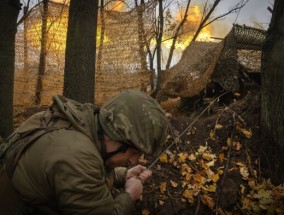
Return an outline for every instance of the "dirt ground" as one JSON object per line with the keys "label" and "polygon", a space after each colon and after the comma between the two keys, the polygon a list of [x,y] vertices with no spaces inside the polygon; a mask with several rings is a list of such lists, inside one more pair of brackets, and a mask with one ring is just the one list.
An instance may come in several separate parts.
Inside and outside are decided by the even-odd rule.
{"label": "dirt ground", "polygon": [[[174,215],[191,214],[198,215],[223,214],[284,214],[284,185],[274,186],[267,177],[268,170],[261,166],[262,159],[259,155],[258,146],[260,142],[260,87],[256,84],[242,92],[234,95],[225,101],[220,98],[215,97],[203,99],[198,106],[190,105],[181,107],[179,98],[171,99],[161,104],[166,111],[171,125],[167,141],[160,157],[141,157],[140,162],[151,169],[153,173],[152,178],[144,184],[144,192],[142,198],[136,205],[136,215]],[[15,127],[19,126],[23,120],[39,110],[46,109],[46,107],[34,107],[29,109],[15,108]]]}

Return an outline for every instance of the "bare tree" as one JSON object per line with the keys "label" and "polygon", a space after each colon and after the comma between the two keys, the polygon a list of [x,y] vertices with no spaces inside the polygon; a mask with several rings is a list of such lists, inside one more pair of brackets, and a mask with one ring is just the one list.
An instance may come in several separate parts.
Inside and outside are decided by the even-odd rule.
{"label": "bare tree", "polygon": [[180,34],[180,32],[186,20],[187,20],[189,8],[191,1],[192,0],[188,0],[187,3],[186,7],[185,12],[181,21],[175,31],[172,39],[173,39],[172,45],[171,45],[169,54],[166,66],[166,69],[169,69],[170,67],[170,66],[172,59],[175,48],[176,43],[177,39]]}
{"label": "bare tree", "polygon": [[[213,22],[219,20],[224,17],[230,14],[238,11],[246,5],[246,4],[249,0],[244,1],[240,1],[236,4],[228,11],[222,14],[217,16],[218,17],[211,17],[211,16],[213,12],[221,1],[222,0],[215,0],[212,6],[209,10],[207,14],[204,14],[205,17],[203,18],[202,19],[200,24],[198,28],[195,33],[193,38],[192,41],[195,41],[199,34],[203,28],[209,25]],[[206,11],[206,8],[203,10]]]}
{"label": "bare tree", "polygon": [[0,3],[0,59],[0,122],[0,136],[4,138],[8,136],[13,130],[13,96],[14,80],[14,76],[15,50],[15,37],[17,29],[17,19],[19,12],[21,9],[21,5],[19,0],[1,0]]}
{"label": "bare tree", "polygon": [[41,102],[41,94],[43,86],[43,77],[45,73],[46,65],[47,45],[47,36],[48,38],[47,29],[48,9],[48,1],[50,0],[43,0],[43,5],[42,20],[41,39],[41,46],[39,64],[38,71],[36,88],[35,97],[35,104],[38,104],[38,106]]}

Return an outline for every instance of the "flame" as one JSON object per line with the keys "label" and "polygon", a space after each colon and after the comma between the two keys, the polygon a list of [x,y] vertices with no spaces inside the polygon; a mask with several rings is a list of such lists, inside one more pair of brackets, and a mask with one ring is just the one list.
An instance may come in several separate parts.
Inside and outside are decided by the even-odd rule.
{"label": "flame", "polygon": [[[199,26],[200,23],[202,18],[202,13],[199,6],[198,5],[194,5],[189,8],[188,14],[186,18],[186,20],[184,24],[183,29],[184,34],[181,36],[181,40],[176,44],[176,48],[183,50],[187,47],[192,40],[194,34]],[[210,38],[212,30],[210,25],[204,27],[199,34],[196,40],[199,41],[209,42],[210,41],[214,41],[214,40]],[[182,9],[178,11],[175,20],[179,23],[181,22],[184,16],[185,12],[185,8],[182,8]],[[163,43],[165,47],[170,48],[170,47],[172,43],[172,39],[168,39],[170,40],[165,40]]]}
{"label": "flame", "polygon": [[70,5],[70,0],[51,0],[52,2],[59,3],[67,5]]}
{"label": "flame", "polygon": [[109,8],[114,11],[122,11],[124,8],[124,2],[121,0],[116,0],[114,1],[109,4],[111,6]]}
{"label": "flame", "polygon": [[[50,19],[47,23],[47,27],[48,31],[47,36],[48,34],[47,43],[47,49],[50,51],[55,51],[64,52],[66,47],[66,40],[67,28],[63,25],[67,25],[67,23],[63,23],[61,19],[61,21],[50,21]],[[28,38],[31,38],[30,42],[32,46],[39,47],[41,46],[41,32],[42,25],[41,21],[40,21],[32,25],[31,27],[28,31]]]}

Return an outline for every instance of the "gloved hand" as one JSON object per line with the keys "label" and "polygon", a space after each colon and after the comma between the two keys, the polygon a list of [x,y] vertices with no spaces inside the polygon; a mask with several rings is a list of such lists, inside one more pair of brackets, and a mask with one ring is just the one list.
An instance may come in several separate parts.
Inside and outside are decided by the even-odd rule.
{"label": "gloved hand", "polygon": [[136,178],[132,177],[127,180],[126,179],[125,188],[125,192],[129,193],[132,200],[134,201],[139,200],[142,194],[143,188],[143,186],[141,180],[140,180]]}
{"label": "gloved hand", "polygon": [[138,166],[133,167],[127,171],[126,177],[126,181],[127,180],[131,178],[136,178],[140,179],[143,184],[152,174],[152,171],[149,170],[145,167],[141,165],[136,165]]}

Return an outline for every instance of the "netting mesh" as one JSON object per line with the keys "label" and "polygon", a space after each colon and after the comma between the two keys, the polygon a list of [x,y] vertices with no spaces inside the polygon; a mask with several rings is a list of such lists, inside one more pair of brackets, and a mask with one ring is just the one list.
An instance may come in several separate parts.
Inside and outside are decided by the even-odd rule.
{"label": "netting mesh", "polygon": [[192,42],[185,50],[180,61],[175,66],[164,72],[165,79],[163,79],[162,89],[159,95],[160,100],[168,96],[191,97],[198,94],[201,90],[205,88],[209,80],[217,82],[226,90],[237,91],[239,90],[239,82],[238,78],[239,68],[239,63],[251,72],[260,72],[261,54],[262,45],[265,39],[266,32],[263,30],[253,28],[245,26],[234,25],[232,29],[222,42],[218,43],[208,43]]}
{"label": "netting mesh", "polygon": [[225,40],[225,45],[221,55],[216,66],[214,73],[212,76],[212,80],[219,83],[225,90],[229,90],[235,92],[239,91],[239,63],[246,67],[253,68],[254,71],[260,71],[260,60],[262,46],[264,42],[266,33],[264,30],[262,30],[246,26],[234,25],[232,29],[226,37]]}
{"label": "netting mesh", "polygon": [[[105,24],[100,22],[99,28],[101,32],[101,36],[100,40],[104,39],[103,46],[98,46],[98,55],[96,75],[96,83],[95,90],[97,103],[101,103],[120,90],[134,88],[141,89],[145,91],[150,84],[152,72],[147,70],[146,53],[145,47],[147,42],[149,44],[154,32],[153,31],[152,17],[154,4],[145,5],[145,4],[129,12],[106,11],[104,15]],[[98,41],[99,45],[102,41]]]}
{"label": "netting mesh", "polygon": [[[95,102],[100,105],[108,98],[119,91],[124,89],[135,88],[145,90],[150,83],[152,74],[147,68],[146,61],[145,44],[150,42],[153,32],[152,18],[155,4],[150,2],[127,12],[106,11],[98,15],[98,24],[97,28],[98,32],[97,41],[97,61],[95,89]],[[24,23],[19,26],[16,38],[16,63],[14,101],[14,105],[28,105],[33,103],[35,93],[39,62],[41,37],[42,4],[33,9]],[[68,7],[54,2],[49,2],[48,11],[47,38],[46,71],[43,80],[43,88],[41,101],[41,105],[50,104],[52,94],[62,94],[63,90],[63,81],[65,58],[65,50],[68,16]],[[104,17],[102,21],[100,17]]]}
{"label": "netting mesh", "polygon": [[192,42],[184,51],[180,61],[174,66],[167,71],[164,71],[162,77],[163,81],[163,85],[161,86],[161,90],[158,96],[159,100],[163,100],[163,96],[167,95],[172,96],[189,97],[193,96],[197,94],[206,86],[213,71],[216,63],[221,52],[223,47],[223,43],[203,42]]}

